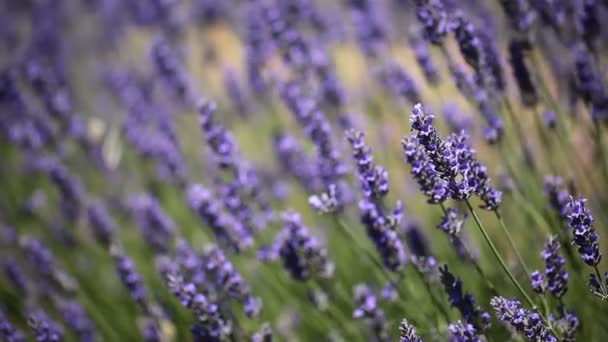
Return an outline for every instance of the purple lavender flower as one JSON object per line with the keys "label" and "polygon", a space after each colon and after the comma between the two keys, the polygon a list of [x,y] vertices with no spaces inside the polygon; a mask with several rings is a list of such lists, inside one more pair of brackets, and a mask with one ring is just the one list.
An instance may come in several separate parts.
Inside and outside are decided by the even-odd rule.
{"label": "purple lavender flower", "polygon": [[273,45],[266,35],[266,27],[262,13],[262,6],[256,1],[250,1],[247,8],[245,32],[245,60],[247,79],[250,89],[257,95],[262,95],[267,90],[268,86],[267,82],[264,78],[262,69],[265,63],[273,49]]}
{"label": "purple lavender flower", "polygon": [[62,327],[51,319],[44,311],[40,310],[36,310],[28,315],[28,324],[33,331],[35,335],[38,342],[58,342],[62,340],[63,336],[63,331]]}
{"label": "purple lavender flower", "polygon": [[466,323],[471,324],[476,330],[483,331],[489,326],[489,316],[487,312],[482,311],[480,307],[476,306],[474,298],[471,294],[463,291],[462,286],[463,282],[459,279],[449,272],[447,265],[444,265],[444,267],[439,269],[441,276],[441,281],[449,298],[450,305],[453,307],[458,309]]}
{"label": "purple lavender flower", "polygon": [[603,85],[603,82],[597,69],[593,61],[593,58],[589,50],[582,45],[578,45],[573,49],[574,59],[574,73],[576,88],[577,92],[585,104],[590,105],[592,110],[592,118],[595,120],[605,120],[608,115],[606,112],[606,108],[608,100],[608,95]]}
{"label": "purple lavender flower", "polygon": [[404,268],[407,261],[407,256],[404,245],[400,238],[398,233],[394,228],[399,224],[383,214],[377,204],[365,199],[359,202],[359,208],[361,212],[361,222],[365,227],[368,235],[374,244],[383,261],[385,267],[392,271],[398,271]]}
{"label": "purple lavender flower", "polygon": [[409,75],[406,72],[398,63],[388,63],[382,68],[378,74],[378,78],[380,82],[389,92],[394,94],[399,97],[401,97],[414,104],[421,101],[421,97],[413,78]]}
{"label": "purple lavender flower", "polygon": [[400,342],[422,342],[422,339],[418,335],[414,326],[409,323],[406,319],[403,319],[400,324],[399,331],[400,329]]}
{"label": "purple lavender flower", "polygon": [[2,262],[3,266],[4,273],[14,289],[19,292],[27,292],[28,286],[26,277],[21,267],[14,256],[6,256]]}
{"label": "purple lavender flower", "polygon": [[437,228],[451,236],[456,236],[459,234],[466,219],[467,215],[465,212],[462,217],[459,215],[457,210],[448,207],[445,214],[442,218],[440,223],[438,224]]}
{"label": "purple lavender flower", "polygon": [[[608,288],[608,273],[607,271],[604,275],[604,280],[598,278],[594,273],[590,274],[590,278],[589,279],[588,284],[587,284],[592,294],[599,297],[603,299],[607,299],[608,297],[605,293],[604,288]],[[601,283],[603,282],[604,284]]]}
{"label": "purple lavender flower", "polygon": [[307,190],[307,191],[312,192],[320,188],[319,181],[314,164],[310,159],[296,139],[296,138],[284,132],[279,132],[273,136],[273,146],[276,157],[283,170],[296,178],[299,184]]}
{"label": "purple lavender flower", "polygon": [[198,105],[199,121],[206,138],[207,143],[214,155],[214,157],[221,168],[230,169],[235,168],[236,161],[237,147],[232,135],[220,124],[215,121],[215,113],[217,110],[217,105],[211,101],[203,101]]}
{"label": "purple lavender flower", "polygon": [[416,12],[417,18],[421,25],[424,31],[424,38],[433,44],[440,45],[448,32],[449,20],[449,16],[444,4],[441,0],[416,0]]}
{"label": "purple lavender flower", "polygon": [[39,274],[43,276],[51,276],[54,269],[54,261],[50,250],[39,240],[27,236],[23,236],[20,241],[20,245],[23,250],[25,257],[28,262],[35,270]]}
{"label": "purple lavender flower", "polygon": [[546,291],[551,292],[555,297],[560,298],[566,293],[567,289],[568,273],[564,268],[565,260],[562,255],[559,254],[560,245],[557,236],[550,236],[541,254],[541,256],[545,262],[545,269],[544,273],[537,271],[532,272],[530,276],[532,281],[532,286],[536,292],[542,293]]}
{"label": "purple lavender flower", "polygon": [[549,198],[549,203],[552,208],[558,213],[561,219],[566,220],[567,218],[567,207],[569,200],[569,194],[563,183],[563,179],[558,176],[547,175],[544,179],[544,183],[543,187],[545,195]]}
{"label": "purple lavender flower", "polygon": [[463,322],[459,320],[457,323],[452,323],[448,325],[449,342],[481,342],[484,340],[477,335],[477,331],[472,324]]}
{"label": "purple lavender flower", "polygon": [[408,136],[401,141],[404,151],[405,159],[411,166],[411,172],[414,178],[417,182],[421,190],[428,198],[428,202],[434,204],[443,202],[448,198],[449,194],[448,182],[441,178],[432,161],[416,137]]}
{"label": "purple lavender flower", "polygon": [[337,109],[339,109],[345,104],[345,91],[340,81],[333,65],[332,65],[326,52],[319,48],[314,48],[311,52],[311,60],[316,74],[319,79],[319,86],[320,98],[322,98],[324,102]]}
{"label": "purple lavender flower", "polygon": [[183,69],[182,63],[170,43],[166,38],[158,36],[153,42],[150,52],[150,56],[156,72],[159,78],[164,84],[168,90],[172,92],[180,102],[185,103],[192,101],[194,93],[191,83]]}
{"label": "purple lavender flower", "polygon": [[225,318],[218,305],[214,303],[205,295],[197,291],[195,285],[184,280],[179,274],[171,273],[164,274],[167,285],[176,297],[180,299],[181,305],[189,309],[192,313],[196,321],[191,330],[194,341],[212,341],[221,340],[231,335],[232,331],[232,322]]}
{"label": "purple lavender flower", "polygon": [[276,46],[281,49],[283,60],[287,66],[293,67],[296,71],[302,71],[306,67],[310,65],[310,47],[293,22],[290,22],[283,12],[278,4],[271,3],[264,7],[262,14],[270,33],[270,35],[274,41]]}
{"label": "purple lavender flower", "polygon": [[582,198],[576,200],[570,196],[570,202],[566,205],[568,226],[573,230],[574,238],[573,243],[577,245],[579,253],[583,261],[588,265],[594,267],[598,265],[601,260],[601,254],[599,250],[599,238],[593,226],[593,218],[590,211],[585,206],[586,199]]}
{"label": "purple lavender flower", "polygon": [[249,232],[231,215],[227,214],[222,211],[222,205],[214,197],[212,193],[200,184],[192,184],[187,191],[187,199],[190,206],[200,217],[203,222],[211,228],[219,243],[224,244],[233,249],[238,250],[249,247],[253,241]]}
{"label": "purple lavender flower", "polygon": [[325,249],[308,231],[303,225],[299,214],[294,211],[287,211],[282,214],[284,225],[283,230],[276,239],[274,243],[278,245],[277,249],[280,257],[283,259],[284,266],[293,278],[297,280],[304,280],[318,277],[325,278],[332,277],[334,265],[330,260]]}
{"label": "purple lavender flower", "polygon": [[235,70],[230,68],[225,70],[223,75],[224,87],[227,95],[230,100],[235,111],[242,116],[247,116],[249,109],[247,106],[242,90],[239,85]]}
{"label": "purple lavender flower", "polygon": [[271,325],[267,322],[265,322],[260,326],[259,330],[252,335],[250,341],[253,342],[272,342],[273,338],[273,333]]}
{"label": "purple lavender flower", "polygon": [[167,251],[172,237],[175,230],[175,224],[171,218],[163,210],[156,199],[151,194],[143,193],[130,198],[130,202],[135,221],[147,243],[154,249],[161,252]]}
{"label": "purple lavender flower", "polygon": [[427,82],[431,85],[435,86],[439,83],[440,79],[439,72],[437,68],[432,59],[425,41],[421,39],[417,33],[415,33],[410,35],[409,40],[409,44],[414,53],[415,58]]}
{"label": "purple lavender flower", "polygon": [[92,202],[87,209],[87,216],[89,224],[92,228],[93,235],[102,246],[107,247],[112,240],[113,236],[117,230],[115,225],[107,211],[105,205],[100,201]]}
{"label": "purple lavender flower", "polygon": [[370,328],[375,339],[379,341],[389,341],[388,325],[386,319],[384,311],[378,306],[376,296],[371,288],[363,284],[358,284],[354,290],[354,294],[355,308],[353,312],[353,317],[357,319],[364,319]]}
{"label": "purple lavender flower", "polygon": [[238,272],[219,247],[213,246],[205,255],[205,268],[212,278],[216,287],[229,296],[240,302],[243,306],[245,312],[248,317],[256,317],[260,312],[262,304],[261,299],[252,295],[251,290],[247,282]]}
{"label": "purple lavender flower", "polygon": [[111,248],[111,253],[113,258],[116,271],[122,283],[129,292],[132,299],[145,307],[146,303],[147,292],[143,280],[135,268],[133,261],[118,247],[114,245]]}
{"label": "purple lavender flower", "polygon": [[550,319],[553,325],[558,332],[562,336],[563,341],[570,342],[575,342],[575,334],[580,325],[579,320],[573,312],[565,309],[561,304],[557,309],[557,315],[551,314]]}
{"label": "purple lavender flower", "polygon": [[376,3],[368,0],[348,0],[347,3],[350,9],[353,24],[357,42],[367,57],[374,58],[380,55],[386,43],[386,38],[387,34],[386,29],[383,25]]}
{"label": "purple lavender flower", "polygon": [[70,174],[64,166],[57,160],[49,160],[49,163],[43,166],[50,179],[58,189],[60,196],[62,213],[67,220],[75,220],[80,213],[83,194],[82,186],[80,182],[74,175]]}
{"label": "purple lavender flower", "polygon": [[508,323],[519,332],[523,334],[529,341],[548,341],[555,342],[558,340],[551,333],[542,318],[537,312],[523,308],[520,302],[516,300],[509,300],[499,296],[496,296],[491,299],[490,303],[494,309],[499,319]]}
{"label": "purple lavender flower", "polygon": [[94,327],[92,322],[83,308],[76,300],[70,300],[60,305],[60,310],[64,320],[68,326],[74,333],[80,342],[90,342],[95,341],[95,336]]}
{"label": "purple lavender flower", "polygon": [[503,9],[507,18],[515,31],[524,33],[528,31],[532,25],[536,17],[536,12],[531,9],[528,0],[501,0],[500,2]]}
{"label": "purple lavender flower", "polygon": [[542,21],[546,24],[557,30],[559,30],[563,24],[566,18],[566,5],[564,1],[558,0],[559,1],[551,0],[535,0],[530,2],[530,4],[538,13]]}
{"label": "purple lavender flower", "polygon": [[446,104],[443,109],[444,118],[446,122],[450,129],[451,133],[458,133],[462,131],[468,131],[471,126],[471,120],[469,116],[467,116],[460,112],[456,106],[452,104]]}
{"label": "purple lavender flower", "polygon": [[0,314],[0,338],[7,342],[26,342],[25,336],[22,332],[13,326],[13,325],[1,311]]}
{"label": "purple lavender flower", "polygon": [[531,75],[525,62],[526,53],[532,49],[531,43],[527,40],[512,40],[509,44],[509,60],[511,64],[514,77],[516,81],[523,104],[528,107],[533,107],[537,104],[538,100],[536,89],[532,81]]}
{"label": "purple lavender flower", "polygon": [[367,198],[379,199],[385,196],[388,192],[388,172],[381,166],[374,164],[371,148],[364,142],[364,133],[360,131],[351,130],[346,133],[347,140],[351,143],[353,158],[357,164],[357,168],[363,194]]}
{"label": "purple lavender flower", "polygon": [[543,116],[543,120],[545,124],[548,128],[553,129],[556,127],[556,123],[557,119],[555,112],[550,110],[545,110],[542,115]]}
{"label": "purple lavender flower", "polygon": [[593,48],[593,42],[601,33],[601,20],[598,14],[600,12],[598,0],[583,0],[578,8],[577,14],[577,28],[581,36],[587,45]]}

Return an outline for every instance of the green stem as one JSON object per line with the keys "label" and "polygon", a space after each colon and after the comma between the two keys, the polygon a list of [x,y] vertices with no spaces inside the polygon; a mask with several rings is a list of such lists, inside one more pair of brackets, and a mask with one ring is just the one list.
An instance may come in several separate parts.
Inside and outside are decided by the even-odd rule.
{"label": "green stem", "polygon": [[518,260],[520,264],[524,270],[527,276],[529,277],[530,272],[525,262],[518,249],[517,249],[513,239],[509,231],[506,226],[502,217],[497,208],[494,212],[496,216],[503,231],[507,237],[507,239],[511,247],[515,253]]}
{"label": "green stem", "polygon": [[602,291],[603,298],[601,299],[608,299],[608,291],[605,285],[602,277],[597,265],[595,265],[594,268],[595,273],[598,279],[597,279],[600,285],[600,287]]}
{"label": "green stem", "polygon": [[534,310],[537,306],[523,288],[513,275],[507,266],[488,234],[486,230],[479,219],[475,211],[471,205],[468,199],[465,201],[478,227],[484,238],[490,247],[494,255],[499,262],[501,266],[510,279],[525,299]]}

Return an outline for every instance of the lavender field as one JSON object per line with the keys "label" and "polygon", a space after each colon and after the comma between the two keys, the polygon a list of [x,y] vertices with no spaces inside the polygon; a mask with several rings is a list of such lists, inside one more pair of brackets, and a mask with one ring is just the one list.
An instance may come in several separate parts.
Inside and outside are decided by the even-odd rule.
{"label": "lavender field", "polygon": [[601,257],[608,249],[608,0],[0,0],[0,341],[147,341],[260,342],[283,341],[451,341],[605,341],[608,335],[608,262]]}

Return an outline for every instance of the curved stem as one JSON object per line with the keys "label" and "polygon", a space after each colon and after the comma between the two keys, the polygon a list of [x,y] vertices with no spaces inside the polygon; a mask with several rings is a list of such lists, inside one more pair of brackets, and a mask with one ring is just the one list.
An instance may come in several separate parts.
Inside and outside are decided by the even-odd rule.
{"label": "curved stem", "polygon": [[476,223],[484,238],[490,247],[494,255],[499,262],[501,266],[510,279],[525,299],[535,310],[537,307],[536,303],[533,301],[513,275],[507,266],[488,234],[486,230],[483,226],[476,213],[470,203],[468,199],[465,201]]}

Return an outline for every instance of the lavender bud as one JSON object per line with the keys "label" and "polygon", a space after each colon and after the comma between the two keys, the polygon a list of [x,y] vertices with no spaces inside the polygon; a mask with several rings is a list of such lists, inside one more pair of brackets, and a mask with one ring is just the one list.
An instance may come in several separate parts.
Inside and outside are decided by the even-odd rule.
{"label": "lavender bud", "polygon": [[22,332],[13,326],[13,325],[1,311],[0,314],[0,338],[7,342],[26,342],[25,336]]}
{"label": "lavender bud", "polygon": [[163,210],[156,199],[149,194],[137,194],[130,199],[132,209],[135,221],[147,243],[154,249],[160,252],[164,252],[168,250],[175,227],[173,220]]}
{"label": "lavender bud", "polygon": [[573,243],[577,245],[580,256],[585,263],[590,266],[597,266],[601,260],[602,255],[599,250],[599,238],[593,226],[593,218],[590,211],[585,206],[586,199],[580,198],[576,200],[571,196],[569,202],[566,206],[568,225],[573,231],[574,236]]}
{"label": "lavender bud", "polygon": [[135,268],[133,261],[117,246],[113,245],[111,248],[111,253],[113,258],[116,271],[122,283],[129,292],[132,299],[145,307],[146,303],[147,292],[143,280]]}
{"label": "lavender bud", "polygon": [[354,294],[355,308],[353,312],[353,317],[357,319],[364,319],[371,330],[373,337],[379,341],[389,341],[388,326],[384,312],[378,305],[376,297],[371,288],[363,284],[358,284],[354,290]]}
{"label": "lavender bud", "polygon": [[481,342],[484,340],[477,335],[477,331],[473,325],[469,323],[464,323],[460,320],[456,323],[452,323],[448,325],[449,342]]}
{"label": "lavender bud", "polygon": [[114,234],[117,230],[115,225],[107,211],[107,210],[103,202],[97,201],[91,204],[87,209],[87,213],[88,221],[92,229],[94,236],[101,245],[105,247],[109,246]]}
{"label": "lavender bud", "polygon": [[447,208],[445,214],[442,218],[437,228],[449,235],[454,236],[459,234],[465,221],[468,215],[465,212],[462,216],[462,218],[459,217],[458,211],[452,208]]}
{"label": "lavender bud", "polygon": [[400,324],[399,331],[400,329],[400,342],[422,342],[422,340],[417,334],[415,327],[409,323],[406,319],[403,319]]}
{"label": "lavender bud", "polygon": [[36,341],[41,342],[58,342],[62,340],[63,336],[63,331],[62,327],[55,322],[49,318],[45,312],[41,310],[37,310],[28,315],[28,324],[33,331],[36,337]]}
{"label": "lavender bud", "polygon": [[439,269],[441,276],[441,281],[449,298],[450,305],[453,307],[458,309],[466,323],[470,324],[477,330],[483,331],[488,327],[489,323],[488,318],[489,318],[488,314],[481,310],[475,303],[474,297],[469,293],[463,292],[462,287],[463,282],[459,279],[449,272],[447,265],[444,265],[444,267]]}
{"label": "lavender bud", "polygon": [[557,341],[557,339],[553,336],[545,323],[537,312],[523,308],[520,302],[516,300],[509,300],[499,296],[496,296],[491,299],[490,303],[494,309],[499,319],[508,323],[519,332],[523,334],[528,340],[537,341],[535,340],[546,341]]}

